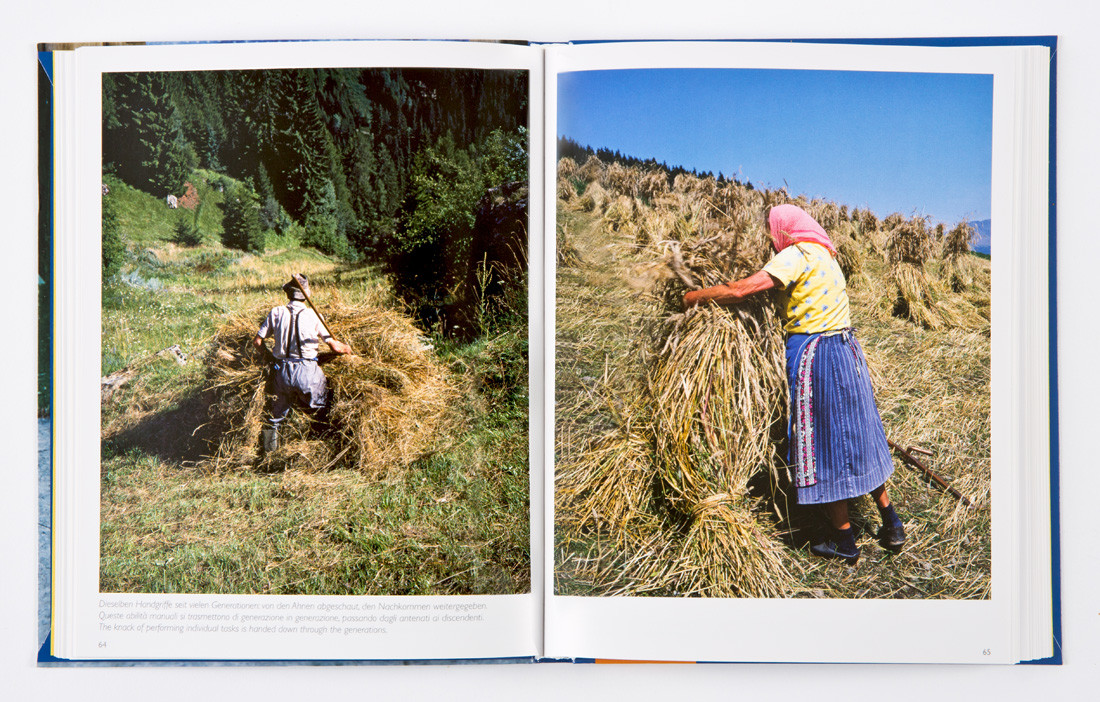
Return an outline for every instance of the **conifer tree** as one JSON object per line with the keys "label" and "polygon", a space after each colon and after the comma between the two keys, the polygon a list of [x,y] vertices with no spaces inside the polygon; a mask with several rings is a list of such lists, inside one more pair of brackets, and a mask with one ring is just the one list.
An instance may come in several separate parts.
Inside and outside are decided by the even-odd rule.
{"label": "conifer tree", "polygon": [[236,183],[227,191],[223,207],[224,211],[223,224],[223,242],[226,246],[254,253],[262,253],[264,249],[264,238],[260,222],[258,198],[251,188],[243,183]]}

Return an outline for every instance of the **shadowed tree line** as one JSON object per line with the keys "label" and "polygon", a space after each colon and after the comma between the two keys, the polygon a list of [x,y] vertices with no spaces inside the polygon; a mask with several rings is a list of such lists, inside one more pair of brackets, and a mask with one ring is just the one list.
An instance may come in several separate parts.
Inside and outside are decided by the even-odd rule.
{"label": "shadowed tree line", "polygon": [[[197,167],[216,173],[211,182],[226,193],[223,209],[226,246],[262,253],[265,231],[297,231],[302,243],[351,262],[382,263],[403,279],[399,282],[417,301],[432,300],[442,290],[468,280],[477,255],[494,246],[473,240],[481,230],[474,225],[491,192],[505,187],[515,194],[507,206],[522,204],[526,215],[528,154],[526,72],[513,70],[388,68],[118,73],[103,76],[103,171],[159,198],[182,194]],[[526,248],[525,227],[511,233],[513,247]],[[410,273],[407,268],[440,261],[433,271]],[[500,276],[505,273],[505,261],[489,261]],[[106,275],[114,271],[105,259]]]}
{"label": "shadowed tree line", "polygon": [[664,161],[658,161],[652,157],[643,159],[632,156],[604,147],[594,148],[588,145],[583,145],[568,137],[559,137],[557,155],[559,159],[569,157],[578,164],[583,164],[589,157],[594,156],[606,164],[617,162],[626,168],[638,168],[644,171],[661,171],[666,177],[669,187],[674,183],[676,176],[683,174],[701,178],[714,177],[719,185],[730,183],[743,185],[750,190],[755,189],[751,182],[742,183],[735,177],[727,177],[721,171],[717,175],[710,171],[699,171],[693,168],[689,169],[679,165],[670,166]]}

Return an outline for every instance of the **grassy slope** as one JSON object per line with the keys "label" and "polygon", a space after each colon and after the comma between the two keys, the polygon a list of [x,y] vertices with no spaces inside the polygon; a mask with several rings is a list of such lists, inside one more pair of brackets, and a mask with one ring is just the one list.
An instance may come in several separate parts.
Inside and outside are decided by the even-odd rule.
{"label": "grassy slope", "polygon": [[[201,433],[209,411],[202,390],[206,347],[215,330],[237,313],[280,302],[279,288],[291,272],[304,272],[320,283],[316,302],[323,307],[326,296],[338,294],[346,304],[397,305],[384,278],[368,268],[353,269],[270,233],[266,255],[255,256],[225,249],[219,242],[221,193],[201,182],[203,244],[187,249],[172,243],[176,213],[155,198],[120,184],[111,186],[128,252],[121,279],[103,288],[103,375],[129,368],[137,373],[102,405],[101,589],[116,592],[176,592],[344,594],[423,594],[527,592],[529,585],[527,387],[501,386],[501,376],[526,378],[526,327],[517,325],[463,346],[435,339],[441,361],[453,369],[464,392],[455,412],[456,436],[391,483],[375,482],[349,469],[309,473],[292,468],[280,473],[212,472],[202,458],[212,452]],[[155,352],[177,343],[191,359],[181,366]]]}
{"label": "grassy slope", "polygon": [[[886,262],[872,256],[866,262],[866,274],[849,284],[855,326],[868,358],[887,435],[897,442],[936,450],[931,466],[972,498],[989,505],[989,324],[974,330],[929,331],[893,316],[885,284]],[[636,396],[643,371],[633,350],[646,316],[655,312],[643,291],[663,264],[650,250],[639,250],[632,239],[610,231],[599,212],[584,212],[559,203],[559,230],[564,228],[579,258],[559,266],[557,281],[557,460],[576,461],[586,442],[616,424],[615,409]],[[864,555],[857,567],[849,567],[811,557],[806,546],[815,515],[803,510],[794,524],[776,524],[763,508],[760,519],[788,545],[783,558],[798,580],[797,595],[813,597],[988,598],[990,569],[990,517],[988,509],[965,510],[955,499],[928,485],[917,471],[895,459],[896,472],[888,485],[910,535],[905,551],[896,555],[880,548],[873,538],[880,520],[868,497],[853,501],[853,519]],[[574,505],[558,496],[556,590],[569,595],[599,594],[625,587],[639,593],[671,595],[676,593],[649,590],[644,583],[623,583],[614,564],[633,558],[597,530],[576,527],[586,519],[570,512]],[[972,302],[988,310],[988,292],[974,292]]]}

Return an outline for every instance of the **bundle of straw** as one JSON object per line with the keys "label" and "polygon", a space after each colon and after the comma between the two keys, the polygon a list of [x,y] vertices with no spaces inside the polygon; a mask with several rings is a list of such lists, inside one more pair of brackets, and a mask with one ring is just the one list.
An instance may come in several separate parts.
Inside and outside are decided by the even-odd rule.
{"label": "bundle of straw", "polygon": [[621,195],[609,201],[604,213],[604,223],[611,232],[616,232],[630,223],[634,222],[636,214],[635,199],[632,197]]}
{"label": "bundle of straw", "polygon": [[602,181],[602,185],[609,191],[631,198],[637,197],[642,181],[642,173],[636,168],[623,167],[619,162],[614,162],[605,169]]}
{"label": "bundle of straw", "polygon": [[837,250],[836,260],[842,271],[849,286],[851,286],[855,281],[866,277],[864,272],[866,265],[867,253],[859,238],[859,233],[855,225],[846,220],[841,220],[837,226],[829,234]]}
{"label": "bundle of straw", "polygon": [[650,374],[649,385],[654,407],[658,468],[668,489],[668,497],[682,512],[691,513],[700,501],[716,493],[741,493],[753,473],[773,467],[775,456],[771,441],[771,427],[785,415],[785,380],[781,363],[782,351],[776,323],[759,304],[754,313],[708,306],[674,322]]}
{"label": "bundle of straw", "polygon": [[655,199],[659,196],[667,194],[670,190],[665,171],[651,170],[645,174],[641,181],[640,190],[642,196],[651,201]]}
{"label": "bundle of straw", "polygon": [[949,231],[944,240],[944,258],[943,277],[948,283],[954,292],[961,292],[974,284],[974,273],[971,255],[971,243],[978,232],[965,220]]}
{"label": "bundle of straw", "polygon": [[603,174],[604,169],[604,165],[600,159],[593,155],[585,161],[585,163],[576,170],[575,175],[579,176],[590,183],[594,183],[600,180]]}
{"label": "bundle of straw", "polygon": [[578,266],[582,261],[581,256],[574,243],[570,232],[568,226],[563,224],[558,227],[557,232],[557,244],[556,248],[557,256],[557,261],[560,266]]}
{"label": "bundle of straw", "polygon": [[575,161],[569,157],[562,157],[558,162],[557,174],[558,180],[567,180],[577,175],[578,167]]}
{"label": "bundle of straw", "polygon": [[559,177],[557,181],[557,195],[558,199],[565,203],[568,203],[578,195],[571,181],[565,177]]}
{"label": "bundle of straw", "polygon": [[651,427],[628,417],[628,424],[610,431],[590,443],[569,463],[559,466],[556,482],[556,498],[560,506],[571,505],[558,511],[562,516],[575,518],[577,528],[591,527],[611,534],[622,543],[633,533],[636,522],[652,511],[650,505],[653,489]]}
{"label": "bundle of straw", "polygon": [[573,203],[576,208],[582,211],[589,212],[598,211],[603,208],[608,198],[606,190],[597,182],[593,181],[586,188],[583,194],[578,198]]}
{"label": "bundle of straw", "polygon": [[[436,445],[448,408],[457,394],[447,371],[427,349],[420,332],[407,317],[393,310],[376,307],[347,307],[338,301],[326,302],[328,323],[357,354],[321,360],[335,399],[326,434],[318,436],[307,419],[297,412],[289,430],[282,433],[280,450],[264,458],[262,468],[270,469],[288,465],[317,469],[339,464],[354,467],[373,477],[386,478],[398,476],[404,468]],[[214,459],[215,466],[228,468],[256,465],[260,430],[266,414],[265,382],[266,364],[249,345],[265,309],[231,320],[215,337],[208,363],[209,384],[218,399],[212,407],[213,420],[225,429]]]}
{"label": "bundle of straw", "polygon": [[927,228],[927,220],[922,217],[914,217],[908,220],[900,219],[902,215],[892,214],[884,222],[892,227],[887,242],[888,259],[891,265],[889,278],[896,292],[894,307],[894,314],[907,318],[928,329],[939,329],[944,322],[935,307],[931,286],[924,272],[924,264],[931,255],[934,242]]}
{"label": "bundle of straw", "polygon": [[[773,596],[790,588],[790,578],[779,555],[780,547],[757,527],[747,494],[748,479],[763,470],[775,485],[778,476],[773,431],[784,420],[786,386],[783,343],[774,305],[768,297],[750,299],[730,309],[709,305],[683,315],[675,315],[655,334],[654,355],[647,381],[653,416],[655,463],[666,500],[689,523],[681,551],[686,564],[679,587],[701,594],[728,596]],[[677,278],[694,277],[702,287],[740,277],[759,269],[771,250],[762,228],[740,237],[732,233],[687,243],[681,264],[691,272]],[[685,287],[673,282],[665,297],[665,312],[676,312]]]}

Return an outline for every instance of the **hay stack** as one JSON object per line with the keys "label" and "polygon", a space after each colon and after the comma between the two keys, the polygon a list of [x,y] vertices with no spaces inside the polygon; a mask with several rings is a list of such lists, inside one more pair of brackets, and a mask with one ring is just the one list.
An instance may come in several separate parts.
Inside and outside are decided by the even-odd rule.
{"label": "hay stack", "polygon": [[608,201],[603,220],[604,226],[611,232],[617,232],[634,224],[637,210],[634,198],[627,196],[621,195]]}
{"label": "hay stack", "polygon": [[556,258],[559,265],[574,267],[579,265],[583,262],[578,249],[577,249],[567,225],[563,224],[557,228],[556,249]]}
{"label": "hay stack", "polygon": [[589,212],[600,211],[609,197],[607,191],[600,185],[598,181],[592,181],[587,186],[583,194],[578,198],[573,201],[573,206],[582,211]]}
{"label": "hay stack", "polygon": [[577,196],[576,191],[571,181],[567,178],[559,177],[557,181],[557,196],[560,201],[567,204]]}
{"label": "hay stack", "polygon": [[557,176],[559,180],[565,180],[574,177],[577,173],[578,167],[575,161],[570,157],[563,157],[558,161]]}
{"label": "hay stack", "polygon": [[890,266],[889,279],[895,290],[894,314],[908,319],[928,329],[939,329],[943,322],[939,313],[935,308],[931,285],[924,271],[924,264],[931,255],[933,240],[928,231],[925,218],[917,217],[907,220],[901,219],[901,215],[896,213],[887,217],[884,223],[891,228],[886,244]]}
{"label": "hay stack", "polygon": [[559,505],[572,505],[567,509],[559,509],[559,518],[573,518],[580,529],[591,527],[610,534],[622,545],[636,534],[636,523],[652,511],[650,503],[653,492],[652,447],[652,429],[641,417],[645,412],[640,408],[633,408],[629,414],[638,414],[639,418],[622,417],[623,425],[606,433],[587,444],[576,460],[559,466],[556,481],[556,499]]}
{"label": "hay stack", "polygon": [[859,233],[855,225],[846,220],[841,220],[835,229],[830,232],[830,237],[837,250],[836,260],[844,275],[849,287],[858,280],[862,280],[867,277],[865,271],[868,254],[860,239]]}
{"label": "hay stack", "polygon": [[599,180],[602,176],[604,169],[604,163],[593,155],[588,157],[584,164],[578,168],[575,174],[584,180],[591,183]]}
{"label": "hay stack", "polygon": [[651,202],[660,196],[668,194],[670,190],[667,178],[665,172],[658,170],[651,170],[646,173],[642,179],[640,187],[642,196]]}
{"label": "hay stack", "polygon": [[637,197],[641,186],[642,175],[639,169],[631,167],[625,167],[618,162],[614,162],[605,169],[601,183],[607,191],[631,198]]}
{"label": "hay stack", "polygon": [[944,256],[943,277],[954,292],[962,292],[974,284],[974,268],[971,254],[971,243],[978,233],[968,222],[964,220],[951,230],[944,239]]}
{"label": "hay stack", "polygon": [[226,428],[213,461],[219,469],[256,465],[262,469],[276,469],[292,465],[309,469],[321,469],[337,465],[351,466],[375,478],[397,477],[407,465],[436,446],[448,408],[457,394],[445,368],[440,365],[409,318],[395,311],[378,307],[348,307],[337,301],[326,303],[326,320],[339,338],[352,346],[356,356],[322,357],[322,364],[335,397],[328,428],[317,428],[302,412],[293,412],[291,425],[281,432],[281,448],[257,465],[258,437],[267,412],[264,379],[266,365],[249,345],[266,308],[232,320],[216,334],[209,360],[208,381],[217,398],[212,408],[213,420]]}
{"label": "hay stack", "polygon": [[840,209],[835,203],[818,199],[814,199],[805,209],[822,227],[828,231],[834,230],[839,226],[842,219]]}

